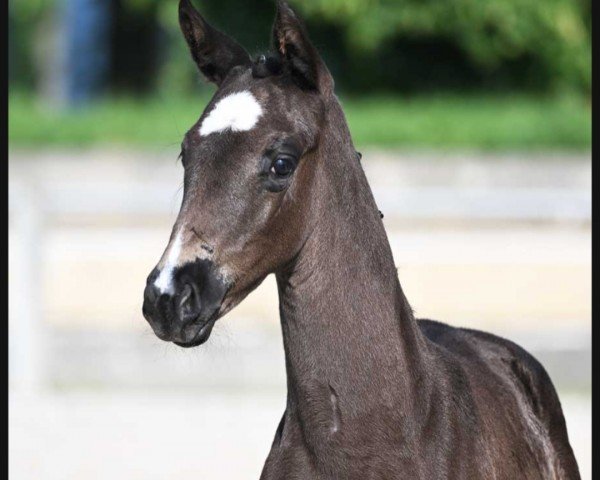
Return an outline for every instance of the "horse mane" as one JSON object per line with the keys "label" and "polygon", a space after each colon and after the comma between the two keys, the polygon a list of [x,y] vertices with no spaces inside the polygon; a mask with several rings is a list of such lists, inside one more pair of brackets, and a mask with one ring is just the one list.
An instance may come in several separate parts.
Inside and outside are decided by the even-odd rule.
{"label": "horse mane", "polygon": [[280,55],[272,53],[265,54],[260,54],[252,64],[251,68],[253,77],[256,78],[264,78],[272,76],[278,76],[284,73],[284,67],[282,59]]}
{"label": "horse mane", "polygon": [[302,89],[312,91],[316,90],[316,86],[311,81],[307,80],[307,72],[303,71],[302,65],[296,65],[296,68],[291,68],[285,61],[281,54],[270,52],[266,54],[261,54],[253,61],[251,67],[253,78],[280,77],[288,79]]}

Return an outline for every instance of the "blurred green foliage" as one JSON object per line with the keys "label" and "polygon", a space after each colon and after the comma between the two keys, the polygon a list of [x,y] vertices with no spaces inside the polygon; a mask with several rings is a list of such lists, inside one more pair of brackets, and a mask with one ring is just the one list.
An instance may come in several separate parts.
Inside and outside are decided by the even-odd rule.
{"label": "blurred green foliage", "polygon": [[[490,90],[512,90],[544,92],[569,91],[589,95],[591,91],[591,0],[304,0],[291,3],[304,15],[314,41],[321,50],[343,92],[396,92]],[[113,90],[124,89],[129,92],[171,89],[190,91],[196,83],[196,74],[178,30],[175,0],[111,0],[113,10],[118,20],[115,37],[135,40],[112,44],[115,60],[111,82]],[[33,87],[39,82],[35,51],[40,27],[48,17],[56,18],[66,0],[11,0],[9,7],[9,76],[11,85]],[[253,53],[267,49],[274,10],[273,0],[196,0],[198,9],[218,26],[232,34]],[[129,68],[136,69],[141,46],[155,58],[152,74],[130,81],[122,81]],[[157,25],[152,32],[142,29],[136,38],[136,25]],[[159,37],[148,42],[148,34]]]}
{"label": "blurred green foliage", "polygon": [[[357,149],[366,146],[416,148],[479,149],[491,150],[506,149],[530,150],[535,149],[566,149],[589,150],[591,143],[591,120],[586,103],[579,95],[554,97],[526,95],[413,95],[408,98],[396,94],[392,96],[342,96],[341,99]],[[109,99],[76,112],[62,111],[46,107],[27,94],[12,92],[10,98],[9,121],[9,141],[11,146],[41,147],[46,146],[80,146],[116,144],[177,152],[183,135],[197,120],[210,97],[210,92],[192,96],[178,96],[172,92],[141,99],[126,97]]]}
{"label": "blurred green foliage", "polygon": [[504,63],[526,58],[539,67],[548,78],[546,83],[553,86],[567,85],[587,92],[591,87],[591,0],[418,0],[304,0],[300,5],[310,17],[320,17],[343,26],[349,45],[355,49],[376,50],[387,40],[397,37],[444,38],[456,44],[477,67],[489,71],[496,69]]}

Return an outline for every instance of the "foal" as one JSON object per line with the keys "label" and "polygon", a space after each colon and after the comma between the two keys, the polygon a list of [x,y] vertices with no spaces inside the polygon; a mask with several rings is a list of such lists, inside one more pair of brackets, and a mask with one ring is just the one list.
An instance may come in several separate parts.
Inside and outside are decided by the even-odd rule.
{"label": "foal", "polygon": [[254,61],[239,44],[207,23],[187,0],[180,0],[179,23],[196,64],[205,77],[219,88],[199,120],[184,136],[181,154],[184,170],[184,197],[167,249],[148,279],[144,295],[143,313],[159,338],[188,348],[206,342],[217,319],[230,311],[270,273],[275,273],[278,286],[288,385],[287,404],[262,474],[261,479],[578,479],[578,469],[569,442],[559,400],[547,373],[537,361],[517,345],[487,333],[455,328],[428,320],[416,321],[401,289],[390,247],[374,199],[356,154],[340,104],[334,94],[334,81],[295,13],[284,3],[279,3],[272,32],[274,54]]}

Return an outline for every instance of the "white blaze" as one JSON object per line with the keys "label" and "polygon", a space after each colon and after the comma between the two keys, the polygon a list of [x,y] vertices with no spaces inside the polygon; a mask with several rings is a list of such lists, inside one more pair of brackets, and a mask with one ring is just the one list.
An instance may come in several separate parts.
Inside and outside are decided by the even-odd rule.
{"label": "white blaze", "polygon": [[175,240],[171,245],[168,253],[166,261],[159,275],[153,284],[159,289],[161,293],[165,293],[174,294],[174,289],[172,284],[173,278],[173,272],[177,264],[179,256],[181,252],[182,242],[182,233],[179,231]]}
{"label": "white blaze", "polygon": [[263,112],[261,107],[256,98],[248,91],[243,91],[231,94],[219,100],[203,121],[199,129],[200,136],[205,136],[215,132],[220,132],[230,128],[233,131],[246,131],[251,129],[255,126]]}

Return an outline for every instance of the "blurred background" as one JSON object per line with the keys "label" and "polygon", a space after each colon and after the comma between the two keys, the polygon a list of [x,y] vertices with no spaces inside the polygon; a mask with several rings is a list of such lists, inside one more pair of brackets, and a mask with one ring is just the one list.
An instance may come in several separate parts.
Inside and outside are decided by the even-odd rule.
{"label": "blurred background", "polygon": [[[270,276],[241,306],[219,321],[207,346],[186,351],[156,339],[140,313],[146,276],[164,251],[181,197],[182,169],[177,159],[183,133],[198,119],[214,88],[200,79],[178,29],[176,0],[14,0],[9,2],[9,385],[9,469],[12,479],[235,479],[258,478],[285,404],[285,371],[274,281]],[[591,479],[591,0],[445,0],[306,0],[295,3],[330,68],[388,232],[403,287],[417,315],[500,334],[520,343],[544,363],[560,393],[571,438],[584,479]],[[271,0],[196,0],[197,7],[215,25],[235,36],[253,55],[267,50],[274,7]]]}

